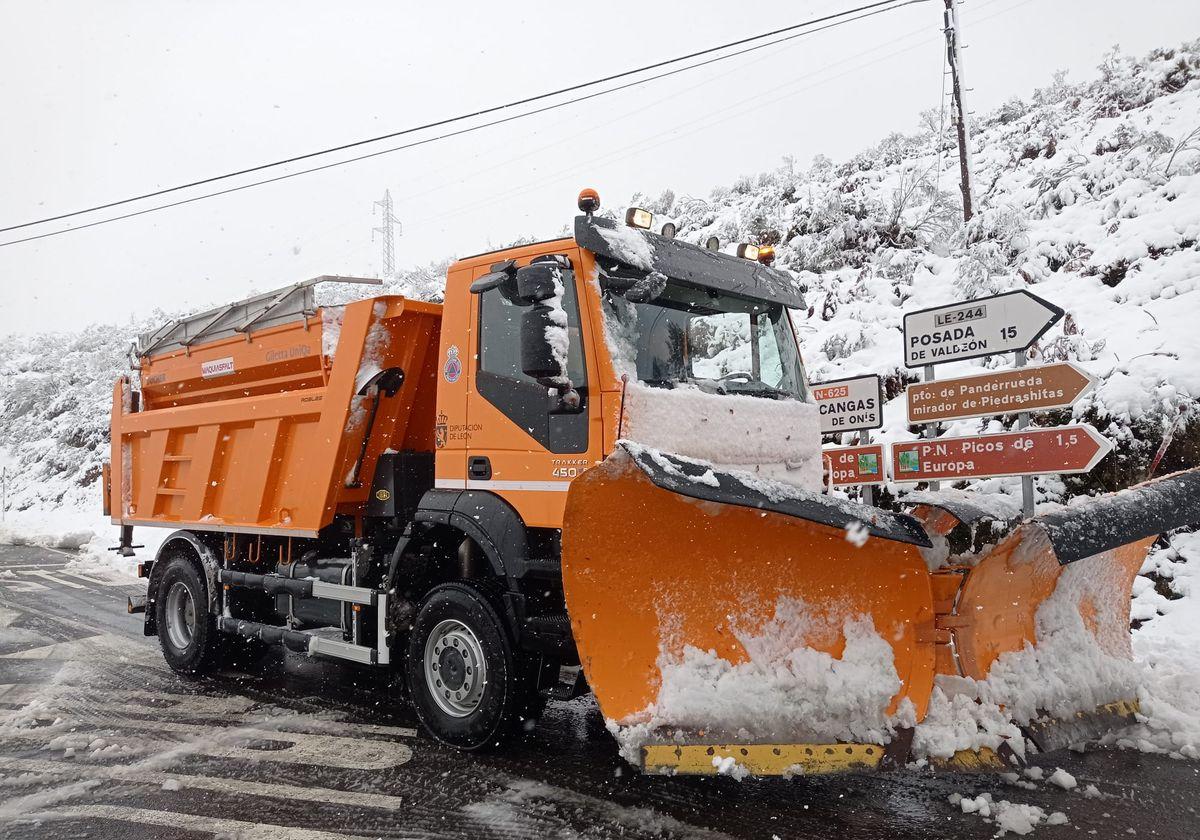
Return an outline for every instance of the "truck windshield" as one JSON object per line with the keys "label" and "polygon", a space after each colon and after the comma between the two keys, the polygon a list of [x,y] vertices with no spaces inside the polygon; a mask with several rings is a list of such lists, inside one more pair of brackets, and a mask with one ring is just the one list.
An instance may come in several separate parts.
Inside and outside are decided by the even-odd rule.
{"label": "truck windshield", "polygon": [[806,380],[794,334],[783,306],[670,283],[661,294],[648,303],[634,303],[612,293],[604,293],[604,308],[609,330],[627,366],[635,362],[637,379],[651,386],[670,388],[689,384],[711,393],[738,394],[779,399],[807,400]]}

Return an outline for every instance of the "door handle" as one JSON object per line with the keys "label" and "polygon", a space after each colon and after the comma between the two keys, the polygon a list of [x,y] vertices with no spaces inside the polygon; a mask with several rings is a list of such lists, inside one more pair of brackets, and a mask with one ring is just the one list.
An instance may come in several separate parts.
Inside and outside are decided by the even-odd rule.
{"label": "door handle", "polygon": [[468,478],[475,480],[487,480],[491,478],[492,470],[490,460],[487,456],[473,456],[469,458],[468,467]]}

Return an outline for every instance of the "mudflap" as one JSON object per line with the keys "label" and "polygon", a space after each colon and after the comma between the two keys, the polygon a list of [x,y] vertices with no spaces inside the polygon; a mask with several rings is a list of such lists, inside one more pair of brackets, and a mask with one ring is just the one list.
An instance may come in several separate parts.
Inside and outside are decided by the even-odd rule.
{"label": "mudflap", "polygon": [[[742,758],[756,773],[805,772],[805,755],[813,758],[811,773],[879,766],[886,751],[862,738],[829,738],[829,733],[805,731],[801,721],[793,732],[740,725],[733,732],[722,730],[733,693],[714,692],[712,709],[693,702],[683,717],[658,719],[665,672],[692,652],[719,669],[772,658],[782,662],[805,648],[840,660],[847,648],[847,623],[865,621],[889,648],[899,687],[864,713],[876,723],[909,701],[916,721],[925,714],[936,670],[931,580],[919,549],[930,543],[914,519],[731,473],[720,473],[692,461],[625,445],[572,483],[564,516],[562,570],[567,605],[583,668],[605,718],[621,726],[657,726],[642,754],[643,768],[663,772],[713,772],[713,757]],[[897,729],[876,740],[895,740]],[[783,620],[786,611],[800,622]]]}
{"label": "mudflap", "polygon": [[[1074,607],[1097,650],[1117,659],[1132,659],[1129,606],[1133,583],[1153,542],[1163,532],[1200,523],[1200,469],[1192,469],[1026,520],[971,569],[948,569],[934,574],[936,592],[939,578],[957,577],[962,583],[954,597],[938,608],[937,628],[951,633],[953,658],[944,657],[939,672],[984,680],[1003,654],[1039,647],[1047,624],[1039,622],[1039,612],[1053,599],[1055,608]],[[1131,687],[1120,696],[1102,697],[1069,717],[1040,715],[1025,726],[1025,734],[1043,751],[1096,739],[1107,731],[1133,723],[1137,710],[1136,687]]]}

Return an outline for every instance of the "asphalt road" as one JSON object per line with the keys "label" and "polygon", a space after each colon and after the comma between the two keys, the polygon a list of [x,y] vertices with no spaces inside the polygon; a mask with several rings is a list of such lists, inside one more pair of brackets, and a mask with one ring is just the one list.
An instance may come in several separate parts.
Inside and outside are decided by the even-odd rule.
{"label": "asphalt road", "polygon": [[996,826],[949,803],[951,793],[981,794],[1064,812],[1069,823],[1037,827],[1038,838],[1200,837],[1200,764],[1129,752],[1061,753],[1040,757],[1048,771],[1059,765],[1103,794],[1095,799],[1040,783],[1031,791],[990,776],[942,774],[921,770],[822,779],[752,780],[641,777],[619,760],[593,705],[583,700],[551,705],[539,727],[501,753],[464,757],[421,736],[398,691],[377,673],[281,652],[259,676],[226,671],[203,682],[184,681],[165,668],[155,639],[142,637],[140,617],[125,613],[125,593],[142,591],[137,581],[74,571],[64,552],[0,545],[0,838],[245,838],[249,840],[319,840],[332,837],[475,838],[840,838],[987,838],[996,834]]}

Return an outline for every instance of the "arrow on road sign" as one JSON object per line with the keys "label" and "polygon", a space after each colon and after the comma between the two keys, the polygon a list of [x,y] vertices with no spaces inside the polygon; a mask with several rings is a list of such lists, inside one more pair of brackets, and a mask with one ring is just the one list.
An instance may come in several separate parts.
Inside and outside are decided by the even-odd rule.
{"label": "arrow on road sign", "polygon": [[938,307],[905,314],[903,323],[906,367],[917,367],[1010,352],[1025,350],[1064,315],[1062,309],[1025,290],[1021,290]]}
{"label": "arrow on road sign", "polygon": [[962,479],[1022,475],[1083,473],[1091,470],[1112,448],[1112,444],[1088,424],[1023,430],[1017,432],[967,437],[945,437],[892,445],[893,478],[897,482]]}
{"label": "arrow on road sign", "polygon": [[906,389],[909,422],[915,424],[1070,407],[1095,386],[1097,379],[1072,363],[1062,362],[908,385]]}

